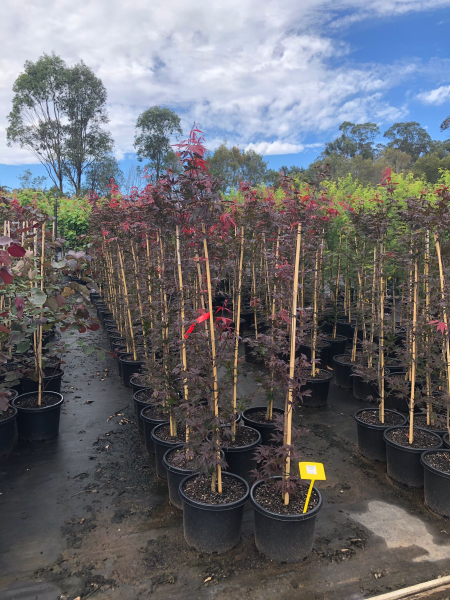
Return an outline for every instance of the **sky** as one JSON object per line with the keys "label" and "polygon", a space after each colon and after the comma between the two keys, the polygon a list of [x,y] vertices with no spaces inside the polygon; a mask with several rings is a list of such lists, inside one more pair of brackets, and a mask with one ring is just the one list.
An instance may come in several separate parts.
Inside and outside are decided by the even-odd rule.
{"label": "sky", "polygon": [[13,96],[12,87],[26,60],[36,61],[43,53],[55,52],[70,66],[82,60],[101,78],[108,91],[109,128],[115,140],[115,153],[125,173],[136,161],[133,144],[135,123],[139,114],[153,105],[167,106],[179,114],[185,135],[195,121],[205,133],[207,147],[212,150],[225,140],[244,149],[252,148],[264,156],[271,168],[294,165],[306,166],[320,154],[325,142],[337,136],[342,121],[378,123],[382,133],[397,121],[418,121],[434,139],[448,139],[450,132],[440,132],[439,126],[450,113],[450,0],[189,0],[127,0],[91,0],[82,4],[67,0],[2,0],[2,51],[0,55],[0,185],[19,187],[18,177],[27,167],[37,176],[45,173],[24,148],[7,146],[6,129]]}

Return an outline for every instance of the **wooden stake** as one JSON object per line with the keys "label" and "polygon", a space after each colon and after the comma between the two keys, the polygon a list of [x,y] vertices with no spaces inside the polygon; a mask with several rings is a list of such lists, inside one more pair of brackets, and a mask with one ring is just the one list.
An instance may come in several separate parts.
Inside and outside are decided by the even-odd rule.
{"label": "wooden stake", "polygon": [[128,294],[127,284],[125,275],[123,258],[121,248],[117,244],[117,248],[120,265],[125,303],[128,317],[128,321],[130,330],[130,334],[133,357],[136,362],[137,359],[137,355],[134,336],[133,325]]}
{"label": "wooden stake", "polygon": [[416,373],[417,351],[417,323],[418,301],[418,259],[417,256],[415,260],[414,279],[413,286],[414,284],[413,303],[413,319],[411,335],[412,348],[411,359],[412,357],[411,366],[411,382],[410,405],[409,442],[411,445],[414,441],[414,406]]}
{"label": "wooden stake", "polygon": [[238,286],[236,292],[237,300],[236,304],[237,304],[235,312],[235,344],[234,363],[233,386],[233,414],[235,418],[233,419],[231,425],[233,442],[236,434],[236,423],[237,401],[238,362],[239,337],[240,329],[241,301],[242,273],[243,265],[244,243],[244,227],[241,227],[240,244],[240,257],[238,275]]}

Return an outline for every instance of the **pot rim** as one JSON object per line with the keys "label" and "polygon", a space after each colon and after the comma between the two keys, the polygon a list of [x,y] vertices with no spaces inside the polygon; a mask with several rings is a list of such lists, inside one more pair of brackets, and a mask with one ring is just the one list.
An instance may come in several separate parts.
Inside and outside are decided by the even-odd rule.
{"label": "pot rim", "polygon": [[173,442],[165,440],[159,438],[155,432],[158,429],[162,428],[162,427],[167,425],[167,424],[171,422],[168,419],[167,421],[163,421],[156,425],[151,432],[151,437],[153,441],[158,443],[161,445],[169,446],[171,447],[177,445],[181,443],[180,441],[175,441]]}
{"label": "pot rim", "polygon": [[[260,427],[271,429],[275,427],[275,422],[270,423],[254,421],[246,414],[250,411],[261,410],[267,411],[267,406],[256,406],[254,407],[250,407],[241,412],[242,418],[245,423],[245,419],[254,423]],[[280,414],[284,414],[284,409],[279,408],[277,407],[273,407],[273,412],[277,412]]]}
{"label": "pot rim", "polygon": [[119,361],[124,363],[133,365],[136,364],[143,364],[144,362],[144,360],[135,360],[129,361],[123,360],[123,357],[128,356],[133,356],[133,352],[128,352],[119,357]]}
{"label": "pot rim", "polygon": [[395,426],[377,425],[367,423],[358,418],[358,415],[363,412],[370,411],[374,411],[378,412],[380,410],[377,408],[363,408],[356,411],[353,416],[356,422],[369,429],[384,430],[390,428],[394,428],[402,426],[407,422],[407,418],[398,411],[390,409],[385,409],[385,413],[387,412],[396,414],[403,417],[404,421],[402,425]]}
{"label": "pot rim", "polygon": [[[55,369],[55,371],[60,371],[53,375],[44,375],[44,380],[48,380],[58,378],[63,376],[64,374],[64,370],[60,368]],[[35,381],[29,377],[25,377],[22,379],[29,381]]]}
{"label": "pot rim", "polygon": [[332,379],[333,375],[333,373],[326,369],[321,369],[319,370],[325,372],[328,376],[327,380],[322,378],[318,379],[312,377],[306,378],[306,382],[309,384],[310,383],[326,383]]}
{"label": "pot rim", "polygon": [[198,502],[188,497],[183,490],[183,486],[188,480],[198,476],[200,473],[194,473],[186,477],[180,482],[178,491],[183,502],[194,508],[214,512],[220,512],[239,508],[245,504],[250,494],[250,488],[247,482],[241,477],[235,474],[224,471],[222,471],[222,477],[225,478],[227,477],[237,479],[245,485],[246,491],[243,497],[232,502],[221,504],[211,504]]}
{"label": "pot rim", "polygon": [[144,406],[140,412],[140,417],[144,422],[151,423],[165,424],[169,423],[169,419],[163,420],[156,419],[149,417],[143,413],[150,407],[148,406]]}
{"label": "pot rim", "polygon": [[437,453],[441,452],[450,454],[450,449],[442,448],[435,449],[430,449],[425,451],[421,454],[420,461],[423,467],[431,472],[447,479],[450,479],[450,473],[446,473],[428,464],[424,459],[425,456],[431,453]]}
{"label": "pot rim", "polygon": [[340,334],[335,334],[337,335],[333,337],[331,334],[323,334],[323,338],[326,339],[327,342],[330,346],[334,343],[340,343],[344,341],[346,342],[350,339],[348,337]]}
{"label": "pot rim", "polygon": [[247,445],[241,446],[236,446],[228,448],[221,442],[221,448],[224,452],[231,453],[235,452],[238,453],[243,451],[250,450],[261,444],[262,438],[261,433],[253,427],[243,424],[238,427],[244,427],[250,429],[258,434],[257,440]]}
{"label": "pot rim", "polygon": [[17,407],[15,403],[20,399],[26,396],[36,395],[38,392],[29,392],[20,395],[15,398],[11,403],[13,407],[17,408],[18,412],[25,412],[29,413],[38,412],[47,412],[52,410],[56,408],[60,408],[64,401],[64,397],[60,392],[46,391],[44,389],[43,393],[48,394],[55,395],[60,397],[58,401],[54,404],[49,406],[43,407],[30,408],[18,406]]}
{"label": "pot rim", "polygon": [[334,360],[338,357],[347,356],[350,358],[351,361],[351,354],[349,353],[343,353],[345,354],[341,354],[333,356],[332,362],[343,366],[353,366],[354,364],[353,362],[345,363],[338,361]]}
{"label": "pot rim", "polygon": [[[130,383],[132,383],[132,380],[138,375],[142,375],[140,374],[137,373],[133,374],[130,378]],[[141,385],[139,384],[134,384],[137,385]],[[141,391],[143,390],[139,390],[137,391]],[[147,385],[146,388],[147,390]],[[152,389],[151,387],[150,389]]]}
{"label": "pot rim", "polygon": [[13,415],[11,415],[5,419],[0,420],[0,428],[4,425],[9,423],[13,420],[16,419],[18,413],[18,409],[14,406],[10,404],[10,406],[8,406],[14,410],[14,411]]}
{"label": "pot rim", "polygon": [[150,402],[145,402],[136,397],[140,392],[149,391],[147,390],[152,390],[152,388],[144,388],[137,390],[133,395],[133,401],[137,403],[140,403],[148,405],[153,404]]}
{"label": "pot rim", "polygon": [[[323,498],[319,490],[313,485],[313,489],[318,495],[319,501],[316,507],[306,513],[287,515],[289,514],[283,515],[270,511],[259,505],[254,496],[254,492],[258,486],[266,482],[262,480],[254,483],[250,492],[250,500],[254,509],[261,514],[274,520],[283,521],[303,521],[317,516],[318,513],[322,507],[323,503]],[[273,478],[274,479],[281,479],[280,475]]]}
{"label": "pot rim", "polygon": [[185,474],[186,476],[192,474],[199,472],[192,469],[185,469],[180,467],[176,467],[167,461],[167,455],[176,450],[182,449],[185,446],[182,444],[178,444],[175,446],[173,446],[167,449],[163,456],[163,464],[167,471],[178,474]]}
{"label": "pot rim", "polygon": [[388,446],[389,445],[395,448],[404,450],[404,451],[417,454],[418,453],[422,454],[425,451],[429,449],[432,450],[436,450],[442,448],[443,442],[439,435],[435,433],[425,429],[417,427],[416,430],[424,431],[431,434],[436,437],[439,441],[439,445],[432,448],[426,448],[428,449],[420,448],[413,448],[399,444],[389,439],[386,435],[390,430],[399,429],[409,429],[409,426],[394,426],[386,429],[383,433],[383,438]]}

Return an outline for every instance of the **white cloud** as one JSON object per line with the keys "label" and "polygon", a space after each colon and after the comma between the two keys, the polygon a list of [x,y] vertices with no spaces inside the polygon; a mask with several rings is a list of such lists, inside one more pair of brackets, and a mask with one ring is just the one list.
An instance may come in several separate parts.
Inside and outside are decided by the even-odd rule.
{"label": "white cloud", "polygon": [[417,95],[417,98],[422,102],[426,104],[440,105],[445,102],[450,100],[450,85],[446,86],[440,86],[440,87],[427,92],[424,92]]}
{"label": "white cloud", "polygon": [[333,37],[333,30],[327,26],[339,23],[341,9],[355,19],[399,14],[450,5],[450,0],[334,0],[331,13],[328,0],[287,0],[279,4],[266,0],[190,0],[155,0],[151,2],[144,0],[96,0],[74,4],[72,0],[26,0],[26,7],[16,0],[2,0],[2,57],[0,61],[0,163],[19,164],[32,161],[32,156],[16,147],[6,147],[6,117],[11,107],[13,83],[27,59],[35,61],[43,52],[55,51],[71,65],[83,59],[103,81],[108,91],[110,127],[116,142],[116,154],[119,158],[133,152],[134,126],[138,114],[155,103],[168,106],[179,112],[185,133],[195,120],[204,129],[210,149],[225,139],[247,147],[251,143],[272,153],[303,147],[308,136],[335,128],[343,119],[388,121],[406,114],[406,107],[392,107],[383,94],[417,69],[413,62],[400,65],[353,65],[348,57],[351,49]]}
{"label": "white cloud", "polygon": [[305,146],[302,144],[293,144],[288,142],[284,142],[280,140],[277,140],[272,142],[264,142],[252,143],[248,144],[245,149],[246,151],[251,149],[259,154],[266,155],[279,155],[288,154],[299,153],[305,150]]}

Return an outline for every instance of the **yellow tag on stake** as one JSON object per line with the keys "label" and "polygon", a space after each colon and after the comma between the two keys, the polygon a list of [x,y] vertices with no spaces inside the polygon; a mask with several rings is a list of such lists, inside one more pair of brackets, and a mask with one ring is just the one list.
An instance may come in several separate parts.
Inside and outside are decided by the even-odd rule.
{"label": "yellow tag on stake", "polygon": [[316,480],[326,480],[326,478],[323,463],[305,462],[300,462],[299,464],[300,478],[302,479],[311,480],[304,508],[303,513],[306,513],[309,504],[310,498],[314,484]]}

